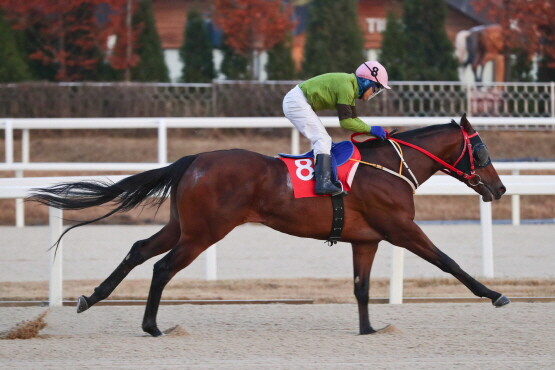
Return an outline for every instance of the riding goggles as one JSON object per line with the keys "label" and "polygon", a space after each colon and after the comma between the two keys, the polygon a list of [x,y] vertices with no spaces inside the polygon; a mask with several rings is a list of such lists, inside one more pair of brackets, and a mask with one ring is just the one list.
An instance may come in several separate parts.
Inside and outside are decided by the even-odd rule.
{"label": "riding goggles", "polygon": [[372,89],[373,94],[372,97],[378,94],[382,91],[384,90],[383,85],[382,85],[378,82],[373,81],[371,80],[356,76],[358,85],[358,97],[361,98],[362,96],[368,89]]}
{"label": "riding goggles", "polygon": [[368,101],[372,99],[382,92],[384,91],[383,85],[382,87],[372,87],[373,94],[366,100]]}

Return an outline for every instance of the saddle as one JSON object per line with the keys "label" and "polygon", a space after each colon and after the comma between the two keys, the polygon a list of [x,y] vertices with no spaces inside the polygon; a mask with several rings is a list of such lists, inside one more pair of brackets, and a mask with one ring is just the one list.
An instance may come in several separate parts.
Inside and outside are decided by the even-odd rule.
{"label": "saddle", "polygon": [[[313,197],[320,196],[330,196],[328,195],[317,195],[314,191],[314,152],[310,151],[303,154],[297,155],[280,153],[279,157],[287,166],[292,182],[295,198]],[[351,190],[350,189],[354,175],[358,166],[358,162],[350,160],[351,158],[359,160],[362,159],[360,153],[354,144],[349,141],[343,141],[338,143],[332,143],[331,157],[332,163],[332,171],[334,180],[341,183],[345,191]]]}

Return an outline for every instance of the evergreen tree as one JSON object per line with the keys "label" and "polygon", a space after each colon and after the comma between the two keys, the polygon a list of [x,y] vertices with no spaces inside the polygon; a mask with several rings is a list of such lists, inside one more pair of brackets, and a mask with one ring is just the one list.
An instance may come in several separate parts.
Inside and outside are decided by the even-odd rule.
{"label": "evergreen tree", "polygon": [[[17,37],[21,50],[23,50],[23,54],[28,56],[37,52],[40,48],[40,42],[36,39],[37,32],[32,26],[28,29],[17,32]],[[40,60],[28,58],[28,67],[32,76],[37,80],[55,81],[55,77],[57,70],[55,66],[51,64],[49,65],[44,65]]]}
{"label": "evergreen tree", "polygon": [[222,44],[223,60],[220,68],[221,72],[225,75],[227,80],[244,80],[249,78],[248,68],[249,64],[249,61],[247,57],[236,53],[225,41]]}
{"label": "evergreen tree", "polygon": [[266,65],[266,70],[269,80],[290,80],[295,78],[295,68],[292,56],[291,39],[289,36],[287,39],[277,44],[268,51],[268,61]]}
{"label": "evergreen tree", "polygon": [[0,83],[11,82],[18,82],[32,79],[32,75],[30,72],[27,62],[24,57],[22,51],[19,47],[15,33],[8,24],[0,13]]}
{"label": "evergreen tree", "polygon": [[309,19],[306,32],[306,42],[304,50],[303,77],[310,77],[329,72],[344,72],[353,73],[364,59],[362,32],[359,26],[356,9],[358,2],[351,0],[338,1],[334,0],[312,0],[309,9]]}
{"label": "evergreen tree", "polygon": [[408,54],[404,68],[406,80],[421,81],[427,80],[431,81],[458,80],[457,67],[457,62],[454,56],[454,48],[446,34],[444,25],[446,12],[446,6],[444,0],[403,0],[403,22],[405,26],[405,48]]}
{"label": "evergreen tree", "polygon": [[383,36],[380,56],[379,60],[387,69],[389,79],[398,81],[405,80],[404,74],[405,72],[404,65],[408,60],[408,55],[404,40],[405,36],[403,25],[398,17],[393,13],[391,12],[387,14],[386,29],[382,34]]}
{"label": "evergreen tree", "polygon": [[179,50],[180,60],[184,63],[181,80],[185,82],[210,82],[215,76],[211,41],[209,32],[201,14],[196,10],[192,10],[188,13],[187,20],[187,24],[185,32],[184,43]]}
{"label": "evergreen tree", "polygon": [[138,47],[138,54],[140,58],[139,64],[131,69],[131,79],[135,81],[169,82],[169,74],[167,66],[166,66],[159,36],[156,29],[152,8],[151,0],[140,0],[138,9],[133,18],[133,25],[136,26],[141,23],[142,29],[137,41]]}
{"label": "evergreen tree", "polygon": [[533,82],[532,69],[532,60],[528,58],[527,50],[517,48],[513,50],[510,54],[514,56],[514,60],[508,57],[509,64],[507,67],[510,73],[509,77],[509,81],[522,82]]}
{"label": "evergreen tree", "polygon": [[555,81],[555,59],[552,59],[545,55],[540,61],[538,69],[538,73],[537,80],[540,82],[544,82]]}

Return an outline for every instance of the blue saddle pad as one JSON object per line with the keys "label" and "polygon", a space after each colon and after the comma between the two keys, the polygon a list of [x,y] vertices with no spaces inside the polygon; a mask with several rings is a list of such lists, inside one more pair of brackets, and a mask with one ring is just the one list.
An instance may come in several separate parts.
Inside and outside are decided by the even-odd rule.
{"label": "blue saddle pad", "polygon": [[[344,141],[337,143],[332,143],[331,154],[333,166],[339,166],[343,164],[349,160],[354,152],[354,144],[350,141]],[[314,159],[314,154],[313,150],[300,155],[286,154],[280,153],[279,156],[286,158],[300,159],[303,158],[310,158]]]}

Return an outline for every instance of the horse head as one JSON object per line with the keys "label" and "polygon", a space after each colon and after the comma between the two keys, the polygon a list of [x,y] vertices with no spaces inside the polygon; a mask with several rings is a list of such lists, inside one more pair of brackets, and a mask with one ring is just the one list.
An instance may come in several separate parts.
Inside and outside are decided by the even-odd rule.
{"label": "horse head", "polygon": [[465,113],[461,118],[460,125],[468,138],[468,142],[464,144],[469,146],[466,154],[457,167],[467,174],[470,173],[469,178],[464,178],[463,182],[482,196],[482,200],[487,202],[500,199],[502,195],[507,191],[501,180],[491,161],[487,147],[468,120]]}

